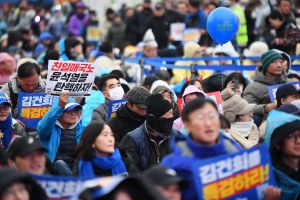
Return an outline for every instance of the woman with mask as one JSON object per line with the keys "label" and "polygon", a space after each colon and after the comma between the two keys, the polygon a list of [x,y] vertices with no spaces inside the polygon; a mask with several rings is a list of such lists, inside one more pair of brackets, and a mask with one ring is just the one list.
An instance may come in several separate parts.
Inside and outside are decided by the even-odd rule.
{"label": "woman with mask", "polygon": [[235,86],[235,81],[238,81],[238,88],[236,88],[234,92],[236,92],[234,93],[240,96],[242,96],[243,92],[247,85],[246,82],[246,80],[242,74],[238,72],[234,72],[232,73],[226,78],[224,86],[227,86],[225,87],[233,90]]}
{"label": "woman with mask", "polygon": [[222,106],[224,118],[225,116],[231,124],[231,127],[229,131],[231,137],[239,143],[245,148],[250,148],[258,143],[259,139],[259,131],[252,118],[253,116],[253,109],[256,104],[248,104],[246,100],[243,100],[240,96],[235,94],[235,92],[228,88],[224,89],[221,94],[223,102]]}
{"label": "woman with mask", "polygon": [[22,136],[26,135],[24,128],[19,124],[12,118],[11,109],[11,104],[7,99],[4,94],[0,93],[0,145],[4,147],[5,151],[9,146],[11,141],[14,136],[14,135],[18,135]]}
{"label": "woman with mask", "polygon": [[91,178],[96,177],[111,176],[115,176],[127,174],[131,172],[136,174],[138,171],[134,165],[131,157],[126,151],[115,148],[115,141],[113,133],[111,129],[108,124],[95,122],[88,125],[85,129],[82,135],[80,142],[76,148],[75,153],[78,159],[75,162],[73,171],[73,175],[81,177],[87,177]]}

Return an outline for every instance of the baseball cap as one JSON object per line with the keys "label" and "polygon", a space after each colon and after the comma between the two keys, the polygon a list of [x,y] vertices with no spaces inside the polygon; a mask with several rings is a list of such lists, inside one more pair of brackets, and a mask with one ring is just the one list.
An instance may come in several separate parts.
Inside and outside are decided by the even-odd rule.
{"label": "baseball cap", "polygon": [[73,102],[72,103],[68,103],[65,107],[65,111],[68,111],[74,109],[72,108],[82,109],[82,106],[80,104]]}
{"label": "baseball cap", "polygon": [[7,104],[11,105],[11,104],[3,93],[0,93],[0,104]]}
{"label": "baseball cap", "polygon": [[9,158],[14,159],[14,157],[18,156],[23,157],[27,155],[36,150],[41,150],[45,152],[49,151],[41,144],[41,142],[37,139],[32,138],[34,137],[28,136],[23,136],[13,141],[8,150],[7,155]]}
{"label": "baseball cap", "polygon": [[157,10],[164,9],[164,5],[161,3],[157,3],[155,6],[156,11]]}
{"label": "baseball cap", "polygon": [[295,114],[300,114],[300,109],[296,106],[292,104],[283,104],[285,105],[281,105],[278,109],[278,111],[286,112],[287,113],[297,115]]}
{"label": "baseball cap", "polygon": [[281,98],[282,98],[287,95],[298,93],[300,93],[300,92],[299,88],[298,88],[292,84],[285,84],[281,86],[277,89],[276,94],[277,105],[278,107],[281,106]]}
{"label": "baseball cap", "polygon": [[169,186],[175,184],[179,184],[180,188],[183,189],[187,188],[188,187],[188,183],[184,178],[180,177],[178,177],[176,171],[170,168],[166,168],[166,167],[160,165],[156,165],[149,169],[144,175],[146,177],[150,180],[156,185],[163,186]]}
{"label": "baseball cap", "polygon": [[141,86],[137,86],[133,88],[127,93],[126,98],[128,98],[129,102],[136,104],[138,108],[145,109],[148,107],[145,104],[147,97],[150,96],[150,93],[145,87]]}

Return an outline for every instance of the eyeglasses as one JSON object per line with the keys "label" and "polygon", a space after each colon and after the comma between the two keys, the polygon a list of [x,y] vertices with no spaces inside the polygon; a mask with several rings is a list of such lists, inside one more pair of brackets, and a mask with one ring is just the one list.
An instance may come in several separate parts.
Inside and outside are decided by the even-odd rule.
{"label": "eyeglasses", "polygon": [[219,114],[215,113],[209,113],[209,114],[205,116],[206,115],[198,114],[196,117],[197,120],[202,122],[206,120],[207,119],[211,120],[218,119],[219,118]]}
{"label": "eyeglasses", "polygon": [[297,138],[300,138],[300,134],[290,134],[286,136],[287,139],[292,140],[295,142],[297,141]]}
{"label": "eyeglasses", "polygon": [[69,115],[78,114],[79,112],[79,110],[78,109],[74,109],[72,110],[68,110],[63,112]]}
{"label": "eyeglasses", "polygon": [[8,111],[10,107],[9,105],[1,105],[0,107],[0,111]]}

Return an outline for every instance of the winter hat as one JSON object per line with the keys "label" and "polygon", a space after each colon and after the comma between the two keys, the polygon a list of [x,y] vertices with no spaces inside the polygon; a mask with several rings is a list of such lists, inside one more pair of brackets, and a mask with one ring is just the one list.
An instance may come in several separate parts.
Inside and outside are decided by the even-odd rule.
{"label": "winter hat", "polygon": [[268,51],[262,54],[261,56],[261,60],[263,72],[265,72],[269,65],[274,61],[278,59],[282,59],[283,61],[283,56],[282,58],[281,54],[274,50],[268,50]]}
{"label": "winter hat", "polygon": [[152,31],[152,29],[148,29],[145,34],[143,38],[143,43],[144,43],[143,47],[151,46],[154,47],[158,47],[158,45],[155,39],[155,37]]}
{"label": "winter hat", "polygon": [[16,68],[17,64],[15,59],[7,53],[6,52],[2,52],[1,54],[0,52],[0,63],[7,61],[11,61],[13,63],[14,71]]}
{"label": "winter hat", "polygon": [[243,115],[248,113],[251,112],[256,104],[248,104],[248,102],[240,97],[241,96],[234,94],[236,93],[231,90],[227,88],[222,91],[221,95],[223,102],[222,106],[223,112],[223,116],[227,118],[231,123],[235,122],[237,114],[238,115]]}
{"label": "winter hat", "polygon": [[34,63],[38,65],[37,61],[31,58],[20,58],[22,59],[18,60],[17,65],[17,69],[18,69],[20,65],[24,64],[26,62],[30,62]]}
{"label": "winter hat", "polygon": [[160,117],[166,113],[171,109],[172,109],[172,106],[168,100],[165,100],[161,94],[155,94],[147,97],[145,104],[147,106],[147,110],[146,110],[148,114],[151,114],[155,116],[156,117]]}
{"label": "winter hat", "polygon": [[145,102],[148,96],[150,96],[150,93],[145,87],[141,86],[137,86],[133,88],[128,92],[126,97],[127,97],[129,102],[134,103],[138,106],[137,107],[144,109],[147,108],[145,104]]}
{"label": "winter hat", "polygon": [[245,50],[244,54],[247,56],[252,56],[259,57],[265,52],[269,50],[267,49],[269,49],[267,44],[263,42],[259,41],[255,41],[257,42],[252,43],[249,48],[249,50]]}

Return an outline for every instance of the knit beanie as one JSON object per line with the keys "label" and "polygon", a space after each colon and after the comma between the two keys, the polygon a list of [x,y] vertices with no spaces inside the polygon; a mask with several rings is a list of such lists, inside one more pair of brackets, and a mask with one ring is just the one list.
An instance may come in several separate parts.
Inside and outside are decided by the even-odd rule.
{"label": "knit beanie", "polygon": [[240,96],[235,94],[235,92],[228,88],[227,88],[222,91],[221,95],[223,102],[222,106],[223,112],[223,116],[227,118],[230,122],[231,123],[235,122],[237,114],[238,115],[243,115],[248,113],[251,112],[256,104],[248,104],[248,102],[240,97]]}
{"label": "knit beanie", "polygon": [[155,94],[147,97],[145,104],[147,107],[146,112],[147,110],[147,114],[151,114],[155,116],[156,117],[160,117],[166,113],[171,109],[172,109],[172,106],[168,100],[165,100],[161,94]]}
{"label": "knit beanie", "polygon": [[158,47],[158,45],[155,39],[155,37],[152,31],[152,29],[148,29],[145,34],[143,38],[144,47],[150,46],[153,47]]}
{"label": "knit beanie", "polygon": [[266,51],[266,52],[262,54],[261,59],[262,66],[263,72],[265,72],[269,65],[274,61],[278,59],[282,59],[283,61],[283,56],[282,58],[281,54],[274,50],[270,50]]}

